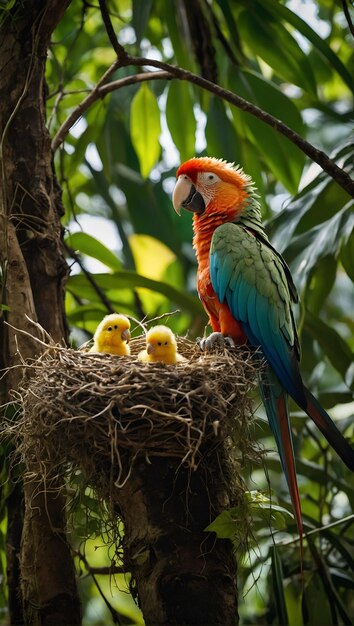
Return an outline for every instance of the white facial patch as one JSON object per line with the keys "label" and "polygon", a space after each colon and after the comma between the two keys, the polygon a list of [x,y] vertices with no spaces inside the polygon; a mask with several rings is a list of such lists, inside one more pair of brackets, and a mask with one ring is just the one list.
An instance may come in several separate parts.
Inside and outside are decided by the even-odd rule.
{"label": "white facial patch", "polygon": [[216,174],[211,172],[199,172],[197,179],[197,187],[203,198],[206,206],[213,196],[213,189],[215,184],[221,181],[220,177]]}

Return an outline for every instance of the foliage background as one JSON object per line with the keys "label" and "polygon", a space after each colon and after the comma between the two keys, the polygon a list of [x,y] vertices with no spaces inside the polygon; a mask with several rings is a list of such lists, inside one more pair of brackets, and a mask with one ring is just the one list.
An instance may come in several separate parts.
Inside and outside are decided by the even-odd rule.
{"label": "foliage background", "polygon": [[[208,154],[240,163],[258,186],[264,219],[273,244],[281,251],[290,266],[302,299],[297,315],[303,350],[302,371],[307,383],[349,437],[353,437],[354,338],[353,334],[354,226],[353,202],[344,190],[287,139],[257,119],[186,81],[157,79],[123,87],[97,100],[71,129],[55,155],[56,171],[63,190],[65,240],[72,272],[67,284],[66,308],[73,346],[88,340],[102,316],[113,310],[148,319],[179,308],[180,312],[167,320],[177,334],[202,335],[207,320],[195,291],[195,259],[192,247],[191,216],[176,217],[170,199],[178,163],[193,156]],[[119,41],[131,53],[180,65],[234,92],[272,114],[335,159],[337,164],[353,174],[352,103],[354,84],[353,31],[349,3],[330,0],[239,0],[197,0],[111,0],[107,6]],[[243,624],[350,624],[354,618],[354,553],[353,478],[295,405],[292,420],[305,528],[312,533],[305,548],[304,583],[302,587],[294,520],[282,510],[269,514],[269,502],[253,493],[255,542],[244,557],[240,577],[241,618]],[[47,64],[48,124],[52,137],[117,58],[105,30],[99,5],[73,0],[54,35]],[[100,514],[93,494],[88,491],[79,503],[73,498],[71,539],[76,551],[86,625],[109,624],[117,611],[124,623],[144,623],[128,591],[123,573],[110,580],[105,569],[115,557],[107,548],[107,536],[101,533]],[[262,408],[257,400],[257,436],[269,452],[264,468],[254,468],[248,475],[250,490],[262,492],[268,499],[271,486],[273,504],[289,509],[289,496]],[[231,515],[214,528],[237,541],[235,520]],[[143,71],[128,65],[109,78],[115,80]],[[1,527],[2,545],[7,524],[4,517]],[[1,553],[2,574],[6,567]]]}

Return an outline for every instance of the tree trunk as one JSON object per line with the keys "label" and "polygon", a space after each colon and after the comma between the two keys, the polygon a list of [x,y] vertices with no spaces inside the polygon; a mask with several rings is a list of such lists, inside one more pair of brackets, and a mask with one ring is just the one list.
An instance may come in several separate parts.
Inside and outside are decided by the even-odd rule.
{"label": "tree trunk", "polygon": [[225,450],[221,446],[216,450],[205,450],[205,460],[194,473],[165,458],[153,458],[150,465],[143,460],[135,466],[125,486],[117,490],[115,495],[117,504],[124,523],[124,556],[126,569],[132,573],[132,593],[137,597],[147,625],[215,625],[234,626],[238,625],[236,574],[236,562],[231,542],[217,539],[213,533],[204,532],[206,528],[224,508],[230,505],[230,488]]}
{"label": "tree trunk", "polygon": [[[45,125],[45,88],[44,75],[47,50],[53,30],[61,18],[71,0],[26,0],[16,3],[0,27],[0,153],[1,161],[0,218],[0,256],[1,300],[8,308],[7,319],[10,324],[35,336],[38,332],[25,315],[38,322],[59,342],[66,336],[63,296],[67,269],[62,250],[60,216],[62,212],[60,195],[54,174],[50,146],[50,138]],[[7,503],[9,520],[18,519],[19,525],[9,528],[8,554],[16,555],[20,552],[19,539],[22,535],[21,571],[22,589],[18,589],[19,578],[14,569],[9,577],[11,599],[17,599],[23,594],[24,619],[25,624],[80,624],[80,605],[77,592],[73,562],[65,536],[65,524],[63,514],[64,498],[43,493],[40,486],[26,482],[24,489],[26,510],[23,533],[20,528],[21,511],[17,510],[22,498],[9,498]],[[1,367],[19,366],[21,358],[33,357],[41,351],[34,340],[5,326],[1,319]],[[22,370],[18,367],[10,370],[3,394],[6,400],[11,389],[16,389]],[[10,605],[12,623],[19,623],[19,602]]]}

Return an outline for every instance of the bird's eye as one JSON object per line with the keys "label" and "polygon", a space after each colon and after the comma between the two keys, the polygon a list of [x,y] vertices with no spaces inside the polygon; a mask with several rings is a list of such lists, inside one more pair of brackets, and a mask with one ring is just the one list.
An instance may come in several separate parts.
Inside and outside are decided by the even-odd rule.
{"label": "bird's eye", "polygon": [[168,345],[168,342],[166,340],[164,345]]}
{"label": "bird's eye", "polygon": [[204,184],[205,185],[212,185],[217,182],[221,180],[218,175],[215,174],[211,172],[202,172],[200,175],[201,180]]}
{"label": "bird's eye", "polygon": [[109,331],[112,331],[112,326],[110,326],[106,329]]}
{"label": "bird's eye", "polygon": [[114,329],[117,329],[119,327],[116,325],[114,325]]}
{"label": "bird's eye", "polygon": [[161,346],[162,344],[162,342],[158,342],[158,345]]}

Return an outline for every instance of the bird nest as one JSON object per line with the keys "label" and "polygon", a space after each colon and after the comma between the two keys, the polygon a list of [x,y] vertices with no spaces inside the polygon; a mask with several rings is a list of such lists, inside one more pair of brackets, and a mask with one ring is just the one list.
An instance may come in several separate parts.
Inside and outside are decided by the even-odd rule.
{"label": "bird nest", "polygon": [[144,337],[131,340],[131,357],[121,357],[51,346],[36,360],[28,364],[19,393],[21,404],[21,418],[10,429],[17,439],[16,449],[25,461],[33,479],[35,475],[42,483],[65,473],[81,471],[87,485],[94,487],[104,499],[110,489],[123,487],[138,459],[151,463],[155,457],[165,457],[175,462],[177,468],[183,465],[194,471],[220,443],[227,441],[237,459],[250,459],[258,454],[250,430],[253,413],[249,391],[254,388],[259,365],[245,348],[226,350],[204,354],[196,344],[185,338],[178,338],[178,350],[188,361],[176,365],[148,364],[139,362],[136,355],[145,345]]}

